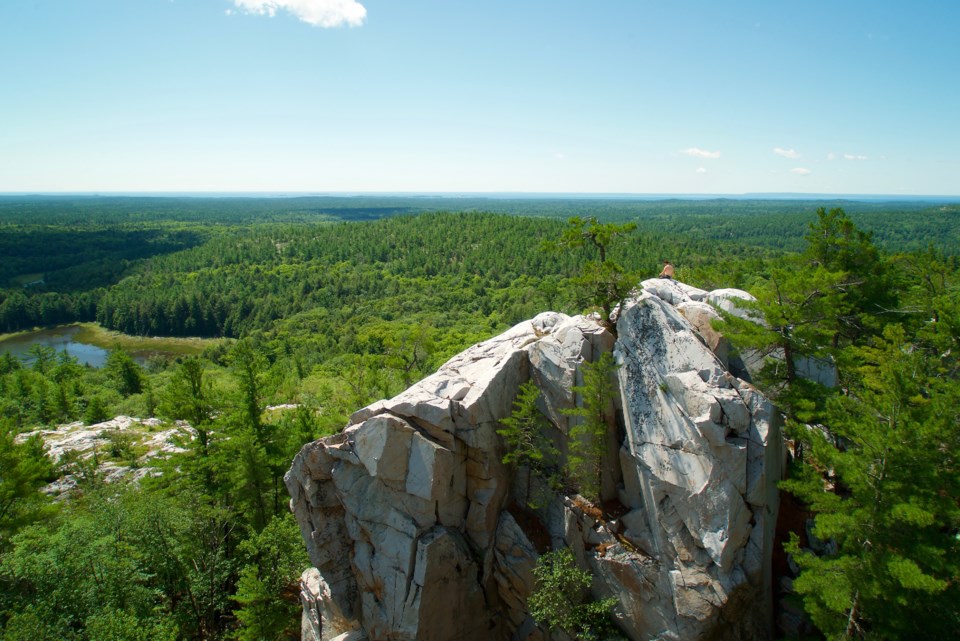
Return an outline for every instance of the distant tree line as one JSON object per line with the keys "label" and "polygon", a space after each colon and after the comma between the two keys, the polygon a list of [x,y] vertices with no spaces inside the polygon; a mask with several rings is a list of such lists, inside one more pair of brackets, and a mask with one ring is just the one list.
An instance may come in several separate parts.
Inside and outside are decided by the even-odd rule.
{"label": "distant tree line", "polygon": [[[451,318],[464,314],[496,315],[498,321],[512,323],[541,308],[570,309],[573,302],[562,282],[580,276],[576,268],[588,257],[588,247],[552,254],[540,251],[540,243],[561,233],[563,221],[474,213],[439,213],[394,217],[369,223],[310,224],[263,224],[215,231],[205,242],[180,251],[160,252],[127,268],[121,281],[103,287],[98,276],[89,290],[49,291],[19,288],[0,291],[0,332],[74,321],[97,321],[106,327],[134,335],[205,336],[241,337],[253,331],[265,331],[277,320],[321,309],[343,322],[362,314],[375,314],[386,320],[403,316],[414,309],[445,310]],[[667,232],[637,234],[613,250],[612,257],[630,271],[655,275],[659,258],[666,253],[692,271],[699,265],[710,269],[735,257],[763,256],[766,251],[710,241],[693,241]]]}

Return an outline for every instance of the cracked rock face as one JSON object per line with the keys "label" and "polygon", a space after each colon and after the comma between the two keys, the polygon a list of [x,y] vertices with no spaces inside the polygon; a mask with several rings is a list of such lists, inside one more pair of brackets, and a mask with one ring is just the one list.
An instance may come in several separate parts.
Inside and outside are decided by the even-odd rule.
{"label": "cracked rock face", "polygon": [[[550,639],[525,612],[536,558],[549,547],[568,546],[581,566],[594,573],[594,597],[616,596],[618,623],[629,639],[765,638],[770,555],[780,457],[775,409],[752,388],[731,375],[676,306],[707,299],[708,293],[671,281],[648,288],[624,305],[618,321],[618,339],[592,319],[546,312],[458,355],[432,375],[397,396],[358,410],[341,433],[306,445],[285,478],[312,563],[302,581],[303,639],[437,640]],[[562,447],[575,418],[564,412],[579,402],[571,387],[584,383],[580,365],[612,349],[617,357],[621,404],[616,421],[611,420],[602,494],[619,499],[626,509],[620,518],[596,519],[598,511],[579,497],[553,496],[531,508],[517,497],[549,496],[528,473],[503,466],[499,421],[509,415],[520,384],[532,378],[541,390],[540,409],[551,422],[551,437]]]}
{"label": "cracked rock face", "polygon": [[627,436],[621,454],[627,490],[624,497],[635,510],[624,535],[646,541],[648,551],[660,564],[657,593],[668,595],[674,606],[674,615],[658,638],[694,639],[706,636],[710,627],[738,623],[728,638],[764,638],[769,627],[770,561],[782,456],[777,415],[769,401],[749,385],[729,374],[674,306],[646,292],[628,304],[618,323],[619,338],[616,349]]}

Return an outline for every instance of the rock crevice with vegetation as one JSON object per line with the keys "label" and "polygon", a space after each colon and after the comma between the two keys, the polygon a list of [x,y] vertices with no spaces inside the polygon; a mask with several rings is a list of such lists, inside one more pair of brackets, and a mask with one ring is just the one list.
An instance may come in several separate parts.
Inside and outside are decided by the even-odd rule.
{"label": "rock crevice with vegetation", "polygon": [[[314,569],[301,582],[304,611],[303,640],[342,638],[443,640],[563,638],[564,634],[599,639],[601,623],[551,619],[543,599],[532,601],[538,558],[552,550],[569,550],[578,570],[589,572],[589,592],[621,634],[631,639],[764,638],[769,636],[770,561],[781,464],[779,428],[772,405],[753,387],[730,374],[676,305],[692,301],[690,287],[668,282],[669,297],[643,291],[620,306],[616,336],[594,319],[548,312],[470,348],[401,394],[358,410],[342,432],[306,445],[285,478]],[[531,425],[546,439],[511,438]],[[599,608],[571,608],[594,617]],[[536,450],[529,456],[519,455],[516,448]]]}

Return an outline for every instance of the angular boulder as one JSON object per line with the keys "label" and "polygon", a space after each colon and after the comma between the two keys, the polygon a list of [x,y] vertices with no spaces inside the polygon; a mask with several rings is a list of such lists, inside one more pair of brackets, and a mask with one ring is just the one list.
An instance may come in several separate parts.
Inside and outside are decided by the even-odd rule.
{"label": "angular boulder", "polygon": [[[628,639],[764,639],[769,630],[769,563],[780,466],[779,435],[775,409],[752,387],[729,374],[705,341],[707,323],[698,331],[676,307],[708,298],[708,293],[673,281],[649,287],[621,306],[616,337],[594,319],[546,312],[458,355],[433,374],[397,396],[358,410],[341,433],[304,446],[285,478],[312,563],[302,582],[304,641],[328,641],[336,638],[441,641],[556,639],[535,624],[525,605],[535,586],[532,573],[538,556],[551,547],[569,546],[579,565],[594,574],[594,597],[616,597],[614,615]],[[549,423],[550,439],[565,453],[570,430],[580,418],[565,412],[582,402],[573,388],[583,384],[582,364],[613,350],[619,363],[617,411],[607,426],[608,452],[603,456],[602,509],[579,496],[564,496],[527,470],[505,467],[499,421],[510,415],[520,385],[531,378],[542,392],[537,404]]]}

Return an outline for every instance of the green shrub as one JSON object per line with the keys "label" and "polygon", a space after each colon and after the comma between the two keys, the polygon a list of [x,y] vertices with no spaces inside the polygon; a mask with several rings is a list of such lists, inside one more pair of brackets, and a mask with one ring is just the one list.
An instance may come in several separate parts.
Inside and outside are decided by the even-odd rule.
{"label": "green shrub", "polygon": [[599,641],[605,639],[616,638],[616,628],[611,618],[611,609],[618,601],[612,597],[598,601],[589,600],[589,589],[592,579],[590,573],[577,567],[572,553],[567,547],[542,555],[537,561],[534,571],[537,587],[529,597],[527,603],[531,616],[541,625],[545,625],[549,628],[560,628],[576,639],[583,641]]}

